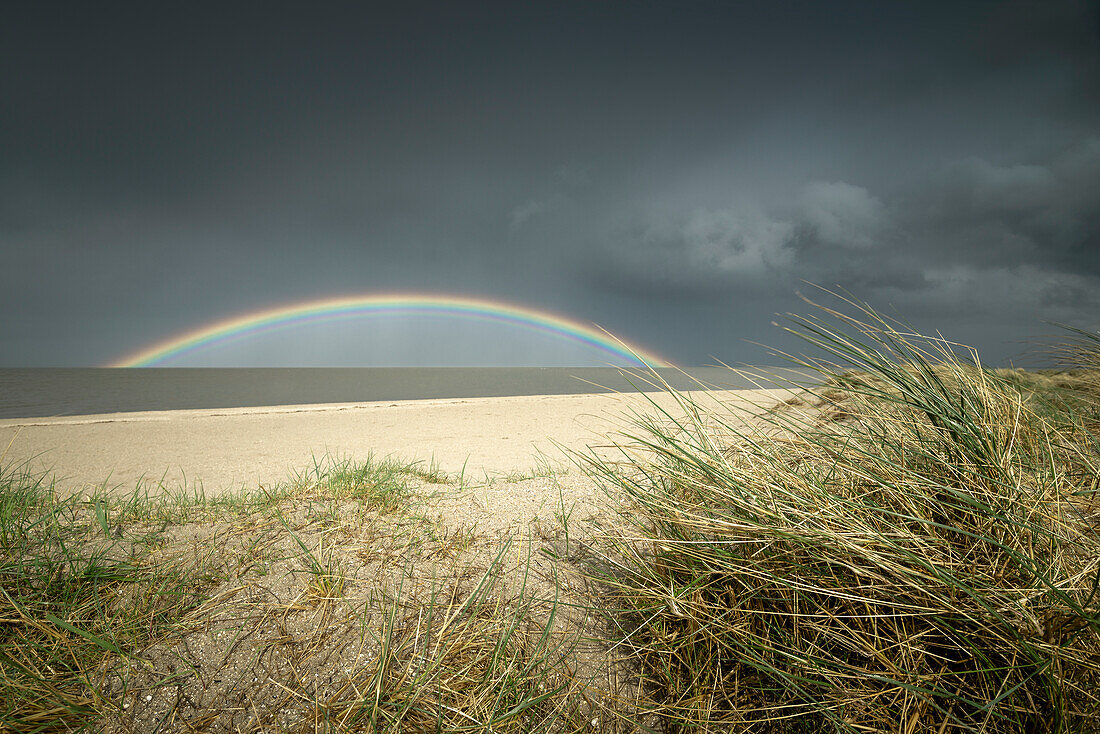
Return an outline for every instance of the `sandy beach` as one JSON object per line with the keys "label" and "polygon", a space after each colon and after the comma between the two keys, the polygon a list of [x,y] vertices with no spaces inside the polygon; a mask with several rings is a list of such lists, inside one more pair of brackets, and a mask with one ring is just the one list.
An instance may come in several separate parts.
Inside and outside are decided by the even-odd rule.
{"label": "sandy beach", "polygon": [[[445,472],[473,477],[505,476],[547,466],[564,470],[571,466],[566,451],[606,445],[609,433],[626,427],[631,411],[654,411],[651,399],[664,409],[675,410],[673,398],[664,394],[601,394],[422,400],[230,409],[121,413],[73,417],[0,420],[0,448],[5,466],[28,464],[31,469],[53,472],[61,491],[83,491],[105,486],[123,492],[142,485],[167,489],[198,488],[209,494],[282,482],[313,466],[314,458],[363,458],[369,455],[432,463]],[[782,390],[743,390],[709,393],[702,398],[743,405],[773,403]]]}

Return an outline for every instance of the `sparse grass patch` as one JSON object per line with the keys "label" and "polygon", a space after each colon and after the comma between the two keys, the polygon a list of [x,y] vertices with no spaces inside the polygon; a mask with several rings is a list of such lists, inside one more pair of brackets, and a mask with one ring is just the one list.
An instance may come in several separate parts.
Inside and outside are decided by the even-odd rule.
{"label": "sparse grass patch", "polygon": [[[329,498],[335,512],[340,498],[354,500],[358,507],[380,512],[396,511],[408,501],[411,479],[438,480],[439,472],[414,465],[369,457],[365,462],[320,460],[295,483],[208,498],[199,491],[157,493],[145,485],[127,494],[111,493],[105,487],[87,497],[60,497],[48,476],[30,474],[25,467],[0,467],[0,731],[75,731],[115,704],[102,696],[104,666],[109,659],[124,660],[153,639],[169,632],[177,621],[205,600],[205,592],[221,579],[254,569],[265,574],[268,566],[260,548],[234,550],[212,544],[168,550],[170,530],[196,523],[227,522],[261,529],[285,503],[321,495]],[[339,598],[345,579],[331,550],[302,548],[310,564],[310,592],[317,599]]]}
{"label": "sparse grass patch", "polygon": [[288,534],[302,551],[302,557],[310,578],[308,593],[311,598],[318,601],[334,601],[342,596],[346,579],[339,560],[335,558],[331,543],[327,554],[324,549],[324,533],[319,534],[316,554],[291,528],[285,518],[280,515],[279,519]]}
{"label": "sparse grass patch", "polygon": [[485,477],[485,484],[503,483],[507,484],[520,482],[532,479],[547,478],[552,478],[560,472],[549,459],[543,456],[537,456],[533,466],[524,471],[517,470],[491,477]]}
{"label": "sparse grass patch", "polygon": [[[525,732],[578,730],[582,699],[567,663],[570,639],[555,634],[556,602],[546,604],[527,595],[525,578],[519,579],[519,588],[510,593],[495,570],[497,562],[468,585],[456,580],[414,588],[406,573],[392,594],[385,595],[365,629],[371,652],[369,664],[356,671],[329,697],[315,704],[316,717],[306,727],[316,727],[322,719],[327,730],[395,732],[416,731],[470,731]],[[534,605],[545,604],[549,608],[536,614]]]}
{"label": "sparse grass patch", "polygon": [[[59,732],[106,726],[119,730],[296,731],[500,731],[572,731],[585,701],[568,660],[574,636],[559,630],[556,600],[536,597],[512,571],[503,579],[499,556],[481,571],[489,545],[474,525],[434,522],[418,515],[414,493],[444,477],[435,469],[370,457],[362,462],[320,460],[290,483],[211,498],[198,492],[157,495],[146,488],[124,495],[105,490],[61,499],[47,479],[6,469],[0,484],[0,717],[0,730]],[[391,587],[393,569],[404,567],[407,584]]]}
{"label": "sparse grass patch", "polygon": [[203,588],[209,581],[204,557],[187,556],[161,557],[155,553],[156,545],[129,543],[119,538],[105,504],[58,499],[46,479],[18,467],[0,469],[0,714],[0,730],[22,732],[73,731],[87,724],[91,715],[109,705],[99,694],[103,662],[110,656],[127,656],[149,639],[170,629],[175,620],[201,600]]}
{"label": "sparse grass patch", "polygon": [[380,512],[394,512],[405,505],[412,491],[411,483],[414,479],[431,483],[446,483],[447,477],[434,466],[424,466],[419,462],[403,462],[390,458],[378,459],[369,455],[363,460],[357,462],[347,458],[338,460],[328,456],[314,460],[314,466],[304,474],[298,476],[293,484],[296,489],[336,499],[355,499],[366,508]]}

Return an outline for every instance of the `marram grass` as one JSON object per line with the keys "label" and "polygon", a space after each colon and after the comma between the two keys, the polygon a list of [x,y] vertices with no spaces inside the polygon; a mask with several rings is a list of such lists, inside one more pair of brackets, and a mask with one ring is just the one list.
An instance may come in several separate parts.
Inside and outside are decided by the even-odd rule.
{"label": "marram grass", "polygon": [[[381,523],[394,514],[391,526],[422,526],[412,511],[413,478],[430,485],[446,478],[434,468],[369,457],[361,461],[324,458],[286,484],[229,497],[156,496],[140,490],[128,495],[60,496],[50,479],[13,466],[0,472],[0,732],[153,731],[497,732],[576,731],[586,726],[588,705],[570,659],[576,635],[558,628],[558,600],[537,598],[528,586],[529,554],[519,573],[503,578],[500,571],[511,542],[504,542],[481,572],[470,558],[451,567],[432,563],[414,542],[402,551],[402,539],[342,532],[344,525]],[[177,644],[218,638],[225,613],[235,618],[231,647],[203,658],[201,669],[173,657]],[[237,645],[279,649],[294,666],[243,668],[226,662]],[[359,559],[361,553],[391,555],[408,565],[394,589],[385,563],[373,575]],[[313,517],[310,502],[347,503],[339,519]],[[224,679],[236,681],[211,710],[203,697],[205,688]],[[176,692],[176,702],[167,718],[147,702]],[[247,589],[265,589],[253,606],[231,606]],[[206,527],[218,529],[175,543],[167,536]],[[277,598],[282,578],[299,594],[293,602]],[[267,643],[256,638],[276,622],[286,630]],[[318,686],[320,672],[335,674],[335,683]],[[253,702],[247,711],[233,705],[232,696]],[[285,626],[301,617],[310,623]],[[360,575],[346,573],[350,562]]]}
{"label": "marram grass", "polygon": [[149,637],[166,632],[183,613],[200,603],[210,579],[204,556],[195,555],[151,560],[150,556],[135,552],[134,544],[120,541],[105,499],[82,503],[77,498],[59,499],[52,484],[22,467],[0,469],[0,732],[66,732],[84,729],[96,714],[110,705],[100,694],[103,660],[111,655],[124,660]]}
{"label": "marram grass", "polygon": [[[639,420],[618,461],[587,457],[589,471],[629,499],[626,517],[636,530],[610,553],[620,648],[631,651],[652,692],[654,709],[671,731],[834,732],[1100,732],[1100,543],[1096,497],[1100,460],[1095,430],[1096,392],[1077,382],[1071,401],[1020,377],[1012,381],[980,367],[973,352],[908,332],[858,303],[856,317],[828,308],[821,319],[793,317],[791,329],[829,355],[830,362],[801,360],[823,374],[823,383],[771,410],[753,424],[723,408],[681,400],[688,419]],[[1075,352],[1095,360],[1100,350]]]}

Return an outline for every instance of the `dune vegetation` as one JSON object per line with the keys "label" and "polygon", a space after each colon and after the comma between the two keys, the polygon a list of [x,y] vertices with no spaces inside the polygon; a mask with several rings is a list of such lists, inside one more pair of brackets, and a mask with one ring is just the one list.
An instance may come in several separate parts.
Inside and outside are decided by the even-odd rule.
{"label": "dune vegetation", "polygon": [[1100,505],[1097,501],[1100,453],[1100,336],[1075,330],[1059,352],[1073,368],[1042,373],[983,369],[973,350],[915,334],[861,304],[848,302],[848,312],[823,308],[821,318],[792,316],[788,326],[824,357],[796,360],[824,379],[754,421],[696,404],[684,405],[688,419],[639,420],[619,462],[590,461],[589,468],[626,497],[636,529],[607,554],[616,564],[606,581],[616,592],[619,631],[654,692],[654,709],[669,730],[893,732],[1074,732],[1098,730],[1100,655]]}
{"label": "dune vegetation", "polygon": [[[101,492],[79,497],[60,497],[50,479],[8,466],[0,476],[0,731],[580,732],[1100,732],[1100,335],[1071,329],[1053,353],[1062,367],[1034,372],[985,368],[974,351],[908,330],[856,301],[839,306],[789,318],[786,328],[805,339],[807,356],[788,357],[819,376],[778,403],[747,410],[676,393],[681,411],[634,414],[617,441],[617,453],[576,455],[576,463],[603,492],[605,512],[583,514],[558,486],[554,511],[513,534],[445,523],[432,502],[470,490],[464,478],[390,460],[322,461],[287,484],[228,499]],[[554,476],[516,479],[556,486]]]}

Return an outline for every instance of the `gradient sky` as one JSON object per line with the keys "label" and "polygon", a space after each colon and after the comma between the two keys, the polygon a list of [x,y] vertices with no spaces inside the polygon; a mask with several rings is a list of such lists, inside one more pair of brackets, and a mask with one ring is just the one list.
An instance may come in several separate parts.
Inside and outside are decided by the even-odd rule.
{"label": "gradient sky", "polygon": [[[600,326],[682,364],[771,361],[756,341],[787,349],[795,345],[772,325],[778,312],[809,312],[797,293],[838,286],[921,329],[974,345],[991,364],[1017,360],[1059,322],[1100,329],[1100,16],[1096,3],[1065,0],[998,2],[512,2],[503,3],[21,3],[0,21],[0,366],[95,366],[208,322],[300,300],[399,291],[438,292],[515,302]],[[603,355],[562,351],[558,342],[482,324],[391,318],[292,329],[195,355],[195,365],[602,364]]]}

